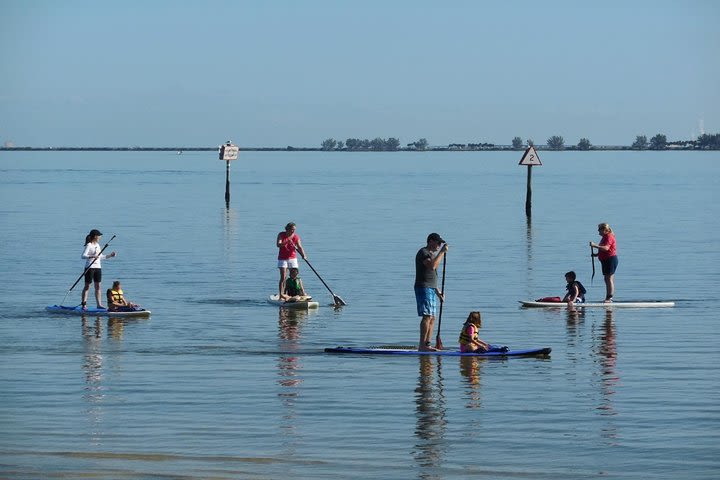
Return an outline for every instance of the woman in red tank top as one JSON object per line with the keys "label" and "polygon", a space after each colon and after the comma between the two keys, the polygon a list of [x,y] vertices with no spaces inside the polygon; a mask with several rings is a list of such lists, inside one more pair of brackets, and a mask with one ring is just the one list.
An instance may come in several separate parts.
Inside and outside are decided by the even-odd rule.
{"label": "woman in red tank top", "polygon": [[285,227],[283,232],[278,233],[276,240],[276,245],[279,249],[277,265],[280,271],[279,290],[279,298],[283,298],[285,284],[287,275],[288,268],[298,268],[296,251],[299,252],[302,258],[306,258],[301,242],[300,237],[295,233],[296,229],[296,223],[290,222]]}
{"label": "woman in red tank top", "polygon": [[600,261],[606,287],[606,296],[604,302],[611,303],[614,295],[614,275],[618,265],[616,242],[613,232],[608,223],[600,223],[598,226],[598,232],[602,237],[599,244],[590,241],[591,248],[597,248],[598,252],[593,256],[597,256]]}

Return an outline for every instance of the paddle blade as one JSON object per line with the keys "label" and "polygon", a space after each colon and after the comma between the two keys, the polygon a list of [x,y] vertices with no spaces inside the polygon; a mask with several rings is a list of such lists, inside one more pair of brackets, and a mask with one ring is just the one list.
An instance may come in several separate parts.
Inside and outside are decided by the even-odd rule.
{"label": "paddle blade", "polygon": [[443,350],[443,345],[440,337],[439,334],[436,338],[436,343],[435,348],[438,350]]}
{"label": "paddle blade", "polygon": [[338,307],[347,305],[347,304],[343,299],[336,295],[334,295],[333,298],[334,298],[335,306]]}

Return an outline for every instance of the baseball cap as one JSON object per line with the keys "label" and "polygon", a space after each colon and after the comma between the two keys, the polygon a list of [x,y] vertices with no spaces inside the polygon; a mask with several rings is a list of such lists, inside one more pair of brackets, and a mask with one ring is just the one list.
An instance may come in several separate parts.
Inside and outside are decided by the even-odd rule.
{"label": "baseball cap", "polygon": [[432,232],[434,233],[429,234],[427,238],[427,240],[428,242],[432,240],[439,243],[446,243],[441,237],[438,233],[436,233]]}

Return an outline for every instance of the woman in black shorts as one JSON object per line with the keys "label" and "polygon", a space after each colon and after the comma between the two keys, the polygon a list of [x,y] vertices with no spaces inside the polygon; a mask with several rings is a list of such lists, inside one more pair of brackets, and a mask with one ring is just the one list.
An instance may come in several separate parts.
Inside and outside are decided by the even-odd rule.
{"label": "woman in black shorts", "polygon": [[103,259],[115,257],[116,253],[114,251],[107,255],[99,253],[103,250],[98,243],[102,234],[98,229],[92,229],[86,237],[85,242],[85,247],[82,256],[86,261],[85,267],[86,271],[85,276],[85,283],[82,292],[81,304],[83,309],[86,309],[87,300],[90,284],[94,283],[97,308],[106,308],[102,305],[101,296],[101,282],[102,278],[101,263]]}

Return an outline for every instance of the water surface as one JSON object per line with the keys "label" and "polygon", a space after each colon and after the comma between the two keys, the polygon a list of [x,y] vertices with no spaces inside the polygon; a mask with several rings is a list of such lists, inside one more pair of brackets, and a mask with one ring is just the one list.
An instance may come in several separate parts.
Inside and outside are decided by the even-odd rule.
{"label": "water surface", "polygon": [[[529,224],[524,213],[526,169],[517,165],[522,152],[400,153],[245,152],[231,167],[231,207],[224,203],[225,165],[212,153],[122,152],[2,152],[0,164],[0,476],[11,478],[511,478],[716,478],[720,472],[720,368],[718,312],[720,305],[718,179],[720,159],[718,152],[541,152],[543,166],[533,168],[533,219]],[[441,335],[446,348],[455,344],[461,323],[471,309],[483,312],[482,338],[516,347],[552,346],[549,359],[400,358],[328,355],[322,348],[338,345],[414,344],[419,333],[412,289],[414,254],[432,230],[450,242]],[[71,318],[46,314],[43,306],[60,302],[82,270],[83,237],[92,227],[102,230],[119,256],[103,263],[105,288],[119,278],[128,297],[154,311],[150,319]],[[589,248],[599,222],[609,222],[618,234],[617,300],[675,300],[675,309],[521,310],[516,300],[563,294],[565,271],[575,270],[594,301],[604,297],[601,274],[591,282]],[[327,306],[333,298],[305,265],[301,274],[309,291],[324,304],[315,312],[287,312],[264,302],[277,283],[275,236],[288,221],[295,221],[312,265],[349,306],[337,311]],[[78,304],[81,285],[67,295],[66,304]]]}

